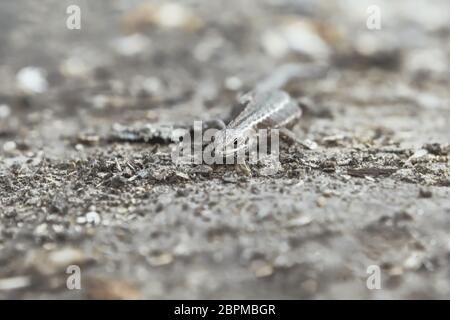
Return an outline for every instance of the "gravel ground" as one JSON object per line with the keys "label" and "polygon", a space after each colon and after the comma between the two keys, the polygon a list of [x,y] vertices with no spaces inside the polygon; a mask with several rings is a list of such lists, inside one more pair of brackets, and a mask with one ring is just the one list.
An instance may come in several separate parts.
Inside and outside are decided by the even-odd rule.
{"label": "gravel ground", "polygon": [[[0,253],[0,299],[56,298],[79,299],[99,298],[202,299],[242,298],[313,299],[450,298],[450,165],[449,161],[450,77],[450,7],[447,1],[395,1],[236,1],[187,1],[179,2],[19,0],[0,3]],[[297,101],[307,101],[304,116],[293,129],[300,139],[310,139],[319,145],[314,151],[282,142],[280,158],[282,168],[276,175],[266,176],[262,167],[252,164],[250,177],[231,165],[174,165],[169,154],[174,145],[162,129],[167,125],[188,126],[196,120],[231,119],[238,94],[252,89],[262,81],[294,66],[305,71],[281,85]],[[66,28],[66,7],[76,3],[81,9],[81,30]],[[70,290],[65,287],[70,264],[81,268],[82,290]],[[370,4],[381,8],[381,30],[369,30],[366,24]],[[381,290],[367,289],[368,266],[381,267]],[[312,72],[321,65],[326,72]]]}

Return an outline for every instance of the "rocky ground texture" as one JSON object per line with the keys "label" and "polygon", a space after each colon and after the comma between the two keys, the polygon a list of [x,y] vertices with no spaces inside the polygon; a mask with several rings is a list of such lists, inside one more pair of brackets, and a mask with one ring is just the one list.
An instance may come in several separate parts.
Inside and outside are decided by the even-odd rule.
{"label": "rocky ground texture", "polygon": [[[450,298],[450,91],[450,8],[447,1],[407,1],[187,1],[173,3],[157,1],[20,1],[0,3],[0,270],[0,298],[125,298],[175,299],[194,298],[313,298]],[[196,120],[231,119],[237,95],[255,87],[262,80],[292,68],[304,70],[281,85],[297,101],[307,101],[304,116],[293,129],[300,139],[315,141],[319,147],[310,151],[298,145],[281,144],[281,171],[267,177],[262,166],[250,165],[251,176],[228,165],[175,165],[169,157],[173,145],[164,129],[167,125],[188,126]],[[81,7],[81,30],[66,28],[66,8],[73,3]],[[68,265],[80,266],[82,290],[69,290],[66,285]],[[369,5],[377,5],[381,13],[381,30],[369,30],[366,25]],[[367,289],[368,266],[381,267],[381,290]],[[313,71],[324,66],[326,72]]]}

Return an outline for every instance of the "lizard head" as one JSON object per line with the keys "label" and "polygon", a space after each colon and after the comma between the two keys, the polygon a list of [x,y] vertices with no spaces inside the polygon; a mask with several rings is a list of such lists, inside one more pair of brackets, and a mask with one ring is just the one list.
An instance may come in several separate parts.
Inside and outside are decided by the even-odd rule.
{"label": "lizard head", "polygon": [[241,130],[235,129],[224,129],[215,133],[214,139],[211,143],[207,148],[211,148],[207,151],[216,157],[226,157],[231,156],[240,151],[248,147],[247,141],[248,135]]}

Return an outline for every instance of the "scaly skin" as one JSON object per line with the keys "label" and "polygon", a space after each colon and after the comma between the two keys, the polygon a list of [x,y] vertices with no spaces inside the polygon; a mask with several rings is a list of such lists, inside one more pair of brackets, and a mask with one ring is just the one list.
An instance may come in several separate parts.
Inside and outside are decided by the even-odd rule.
{"label": "scaly skin", "polygon": [[233,120],[228,124],[226,128],[220,131],[216,134],[215,139],[208,147],[213,148],[218,155],[229,156],[246,147],[245,141],[251,131],[255,131],[258,129],[276,129],[285,127],[300,118],[302,114],[302,110],[294,100],[286,92],[279,90],[272,90],[264,92],[250,92],[241,97],[240,102],[246,104],[245,109]]}

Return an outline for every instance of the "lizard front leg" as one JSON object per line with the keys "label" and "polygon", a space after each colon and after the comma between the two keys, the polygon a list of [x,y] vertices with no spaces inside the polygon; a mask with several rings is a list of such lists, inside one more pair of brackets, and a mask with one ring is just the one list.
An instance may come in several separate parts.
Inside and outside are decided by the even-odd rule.
{"label": "lizard front leg", "polygon": [[317,144],[313,141],[306,139],[308,140],[302,140],[298,139],[296,135],[290,130],[284,127],[279,129],[282,138],[283,138],[291,142],[297,143],[310,150],[313,150],[317,148]]}

